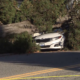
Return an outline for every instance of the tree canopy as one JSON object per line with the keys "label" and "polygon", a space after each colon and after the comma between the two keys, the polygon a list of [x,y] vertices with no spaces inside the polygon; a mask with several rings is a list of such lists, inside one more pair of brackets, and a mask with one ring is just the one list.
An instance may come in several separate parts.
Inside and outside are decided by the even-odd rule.
{"label": "tree canopy", "polygon": [[[75,5],[74,3],[73,7],[69,13],[69,16],[71,16],[71,20],[69,24],[70,26],[68,32],[68,46],[73,49],[76,50],[80,50],[80,0],[77,5],[75,1]],[[77,45],[77,46],[76,47],[76,45]]]}
{"label": "tree canopy", "polygon": [[15,2],[16,1],[6,0],[0,0],[0,21],[5,24],[12,23],[13,23],[15,15],[16,9],[14,8]]}
{"label": "tree canopy", "polygon": [[61,15],[65,15],[66,11],[65,0],[59,0],[61,1],[57,0],[24,0],[19,8],[17,6],[17,2],[14,0],[4,0],[6,1],[0,0],[0,21],[4,24],[19,22],[26,20],[29,20],[30,22],[38,27],[40,31],[50,30],[51,32],[52,25],[55,24],[57,18]]}

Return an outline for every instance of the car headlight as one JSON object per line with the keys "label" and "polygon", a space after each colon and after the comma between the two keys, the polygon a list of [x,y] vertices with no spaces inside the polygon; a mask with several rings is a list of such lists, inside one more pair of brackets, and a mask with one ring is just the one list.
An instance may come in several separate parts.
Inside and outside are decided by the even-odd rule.
{"label": "car headlight", "polygon": [[56,40],[61,38],[61,36],[56,37],[49,39],[51,40]]}

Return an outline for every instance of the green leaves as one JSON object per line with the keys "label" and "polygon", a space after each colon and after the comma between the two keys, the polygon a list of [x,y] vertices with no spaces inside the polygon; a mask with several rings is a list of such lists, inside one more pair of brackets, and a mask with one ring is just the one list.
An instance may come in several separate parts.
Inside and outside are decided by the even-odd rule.
{"label": "green leaves", "polygon": [[40,31],[49,30],[47,29],[51,30],[52,29],[52,25],[54,25],[56,21],[56,20],[59,16],[64,14],[66,13],[65,0],[24,0],[19,8],[17,6],[17,2],[14,0],[10,1],[12,0],[5,0],[5,4],[3,0],[0,0],[1,1],[0,5],[1,3],[0,10],[0,21],[1,21],[5,24],[19,22],[26,20],[32,21],[31,22],[31,23],[38,27],[40,30]]}
{"label": "green leaves", "polygon": [[[62,13],[60,12],[64,12],[62,11],[66,9],[64,5],[65,5],[64,2],[66,1],[62,0],[58,1],[59,0],[35,0],[37,1],[32,0],[33,8],[34,9],[33,12],[32,17],[33,21],[33,25],[34,24],[39,27],[40,32],[41,30],[44,31],[44,30],[45,29],[45,32],[47,30],[51,30],[52,29],[52,25],[55,24],[56,20]],[[41,27],[44,26],[45,28],[44,28]],[[62,10],[62,8],[63,8],[63,9]],[[41,28],[41,29],[40,30],[40,28]]]}
{"label": "green leaves", "polygon": [[15,11],[16,11],[13,5],[13,2],[9,0],[5,0],[4,2],[4,0],[0,0],[0,21],[1,21],[5,24],[12,23],[15,16]]}
{"label": "green leaves", "polygon": [[21,7],[20,5],[21,14],[25,16],[26,18],[27,19],[31,17],[33,13],[33,6],[29,0],[24,0],[22,3]]}
{"label": "green leaves", "polygon": [[[68,45],[72,47],[73,50],[80,50],[80,13],[77,13],[78,10],[80,10],[80,1],[79,3],[74,5],[74,6],[71,10],[69,14],[69,15],[71,18],[71,23],[68,24],[70,24],[68,34],[68,42],[67,40]],[[76,45],[77,45],[77,46],[76,47]]]}

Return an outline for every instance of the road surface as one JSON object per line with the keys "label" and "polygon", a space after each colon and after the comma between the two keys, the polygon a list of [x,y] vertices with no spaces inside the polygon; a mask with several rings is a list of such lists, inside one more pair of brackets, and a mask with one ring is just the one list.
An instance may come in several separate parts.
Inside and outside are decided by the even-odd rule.
{"label": "road surface", "polygon": [[57,80],[80,80],[80,52],[52,52],[50,53],[38,53],[37,55],[37,53],[29,55],[25,54],[15,55],[1,56],[0,59],[0,80],[8,80],[6,79],[10,80],[14,79],[15,80],[25,80],[23,79],[28,80],[54,80],[52,79]]}

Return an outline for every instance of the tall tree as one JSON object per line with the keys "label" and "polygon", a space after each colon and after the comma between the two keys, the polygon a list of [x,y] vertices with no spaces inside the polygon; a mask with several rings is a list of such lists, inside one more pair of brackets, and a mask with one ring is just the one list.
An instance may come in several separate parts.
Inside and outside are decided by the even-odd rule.
{"label": "tall tree", "polygon": [[[72,9],[69,14],[70,17],[71,15],[71,21],[70,24],[69,22],[70,26],[68,33],[68,46],[73,49],[76,50],[80,50],[80,0],[76,5],[76,3],[75,1]],[[76,45],[77,45],[77,46],[76,47]]]}
{"label": "tall tree", "polygon": [[63,14],[61,13],[65,14],[66,11],[65,0],[59,0],[61,1],[57,0],[32,0],[33,7],[34,11],[32,18],[34,24],[38,26],[42,31],[42,29],[45,30],[53,30],[51,29],[53,24],[55,24],[57,18],[61,15]]}
{"label": "tall tree", "polygon": [[56,16],[59,17],[61,14],[61,16],[65,15],[67,11],[66,10],[66,0],[50,0],[51,4],[52,3],[54,11]]}
{"label": "tall tree", "polygon": [[21,20],[30,20],[31,17],[33,13],[33,6],[30,0],[24,0],[21,5],[20,7],[21,13]]}
{"label": "tall tree", "polygon": [[16,10],[14,6],[15,5],[15,1],[11,0],[0,0],[0,21],[4,24],[12,23],[13,22]]}

